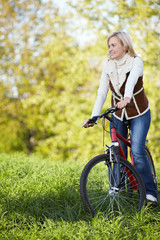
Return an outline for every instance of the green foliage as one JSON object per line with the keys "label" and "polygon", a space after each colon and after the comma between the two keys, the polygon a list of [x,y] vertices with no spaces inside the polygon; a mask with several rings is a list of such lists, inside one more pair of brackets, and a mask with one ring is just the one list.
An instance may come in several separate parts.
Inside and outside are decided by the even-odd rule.
{"label": "green foliage", "polygon": [[[104,61],[106,57],[107,49],[106,40],[107,34],[120,28],[125,28],[130,32],[133,39],[136,52],[142,56],[145,65],[144,80],[145,88],[150,101],[152,112],[152,123],[148,137],[151,150],[155,160],[159,162],[160,151],[158,143],[160,126],[159,115],[159,37],[160,32],[158,23],[160,7],[158,2],[138,0],[134,1],[106,1],[83,0],[79,1],[68,1],[69,9],[62,14],[52,1],[34,1],[13,1],[1,1],[0,6],[3,11],[0,17],[1,28],[0,33],[1,40],[0,45],[1,78],[0,85],[0,108],[1,112],[0,127],[0,152],[6,152],[23,151],[28,154],[35,153],[42,156],[49,156],[56,160],[61,159],[65,160],[71,158],[77,159],[81,158],[88,159],[99,153],[102,153],[102,129],[100,124],[93,128],[87,129],[81,129],[83,120],[90,117],[95,100]],[[96,34],[96,38],[81,46],[76,35],[77,31]],[[103,110],[110,106],[110,94],[105,104]],[[85,20],[85,24],[78,25],[78,19]],[[110,138],[108,133],[107,138],[107,144]]]}
{"label": "green foliage", "polygon": [[[86,162],[80,159],[79,161],[72,160],[66,161],[59,161],[55,162],[50,159],[45,159],[34,156],[29,157],[24,154],[15,153],[10,155],[6,154],[0,154],[0,192],[1,196],[0,201],[0,239],[8,240],[19,239],[27,240],[44,239],[96,239],[159,239],[160,233],[159,227],[160,221],[160,207],[151,210],[146,208],[139,213],[131,216],[127,215],[111,220],[96,216],[94,219],[84,211],[80,198],[79,187],[80,176]],[[157,169],[158,179],[160,176],[159,168]]]}

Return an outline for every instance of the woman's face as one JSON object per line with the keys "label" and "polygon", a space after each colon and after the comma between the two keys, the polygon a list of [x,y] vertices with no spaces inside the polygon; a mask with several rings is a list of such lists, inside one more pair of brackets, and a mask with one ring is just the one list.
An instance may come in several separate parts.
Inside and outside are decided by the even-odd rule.
{"label": "woman's face", "polygon": [[126,54],[126,51],[120,40],[117,36],[114,36],[110,38],[108,43],[109,51],[110,58],[113,59],[119,60],[120,59]]}

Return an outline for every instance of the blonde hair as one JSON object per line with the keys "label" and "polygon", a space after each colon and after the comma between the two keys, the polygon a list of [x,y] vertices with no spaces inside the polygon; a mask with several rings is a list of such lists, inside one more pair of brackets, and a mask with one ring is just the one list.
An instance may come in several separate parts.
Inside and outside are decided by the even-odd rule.
{"label": "blonde hair", "polygon": [[137,56],[133,48],[131,39],[129,35],[125,32],[121,31],[115,31],[117,32],[112,32],[114,33],[110,34],[107,40],[108,47],[109,45],[109,40],[113,37],[115,36],[119,38],[122,44],[125,48],[127,53],[132,57],[133,57]]}

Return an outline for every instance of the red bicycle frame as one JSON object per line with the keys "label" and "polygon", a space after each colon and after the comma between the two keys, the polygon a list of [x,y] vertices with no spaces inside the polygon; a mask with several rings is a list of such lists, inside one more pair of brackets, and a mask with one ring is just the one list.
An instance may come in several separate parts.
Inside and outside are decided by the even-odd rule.
{"label": "red bicycle frame", "polygon": [[[124,142],[127,146],[131,148],[131,143],[129,139],[129,141],[127,140],[116,131],[116,128],[111,128],[111,135],[112,141],[115,141],[119,143],[119,141],[118,139],[119,139]],[[126,159],[126,158],[120,145],[121,144],[119,144],[120,154],[120,156]],[[131,157],[132,165],[135,166],[132,153],[131,152]]]}
{"label": "red bicycle frame", "polygon": [[[125,159],[126,159],[126,158],[123,151],[121,147],[118,139],[119,139],[124,142],[127,146],[131,148],[131,142],[127,140],[116,131],[116,128],[111,128],[111,138],[113,142],[118,142],[119,144],[119,152],[121,157]],[[130,171],[127,171],[129,170],[125,168],[126,171],[132,185],[132,189],[135,190],[133,189],[137,189],[139,188],[135,187],[136,185],[136,181],[134,177],[133,176]],[[131,152],[130,156],[131,154],[131,159],[133,166],[135,166],[134,163],[133,157]]]}

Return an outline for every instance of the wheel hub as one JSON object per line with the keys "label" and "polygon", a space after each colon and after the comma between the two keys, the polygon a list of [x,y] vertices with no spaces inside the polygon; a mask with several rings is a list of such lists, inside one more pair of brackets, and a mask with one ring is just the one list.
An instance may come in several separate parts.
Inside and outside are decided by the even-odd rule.
{"label": "wheel hub", "polygon": [[113,195],[111,196],[116,195],[117,195],[119,191],[119,188],[113,187],[109,190],[109,195]]}

